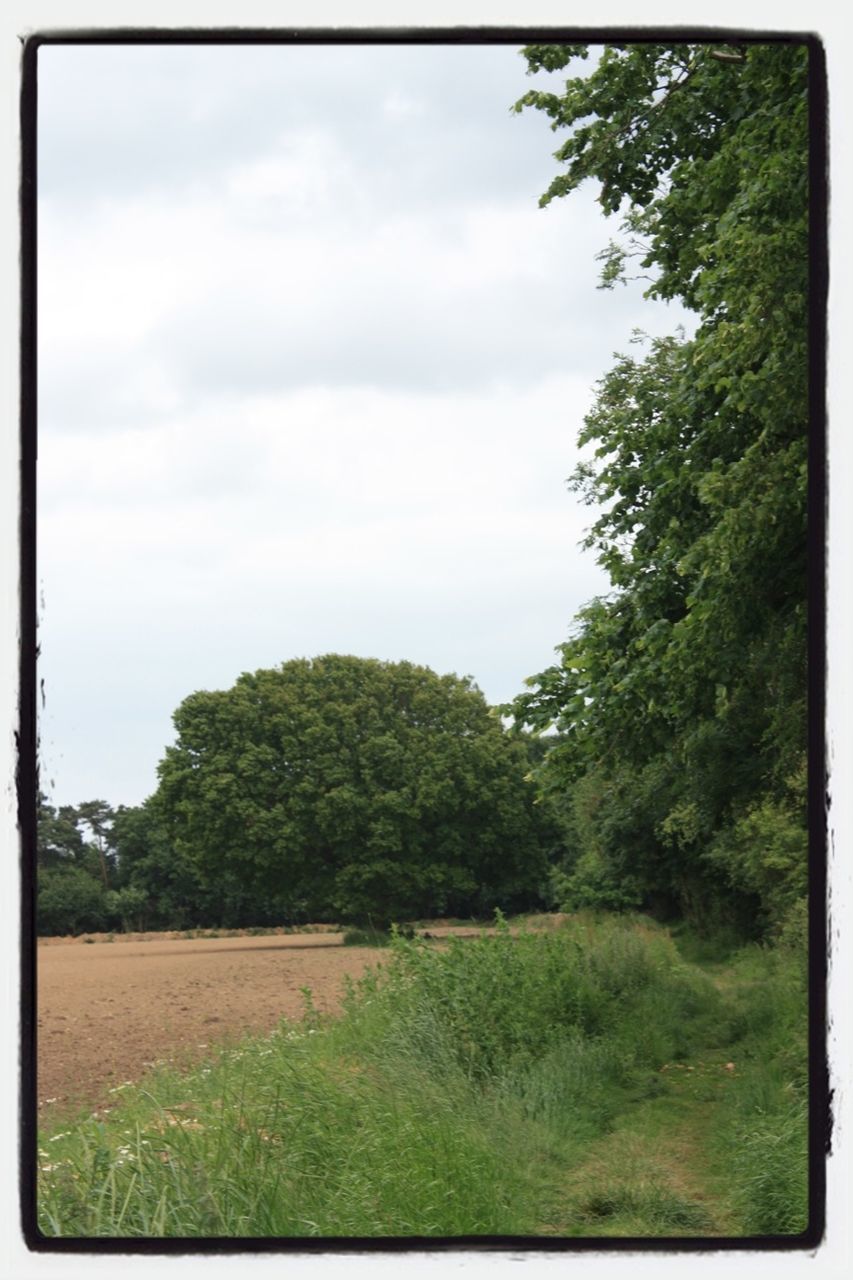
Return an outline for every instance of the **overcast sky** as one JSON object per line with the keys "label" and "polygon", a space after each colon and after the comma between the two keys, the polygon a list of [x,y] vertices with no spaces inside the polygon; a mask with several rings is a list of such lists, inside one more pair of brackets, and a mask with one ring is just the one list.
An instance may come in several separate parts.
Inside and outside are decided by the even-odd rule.
{"label": "overcast sky", "polygon": [[42,785],[56,804],[95,798],[133,805],[152,792],[176,705],[195,689],[230,688],[239,673],[329,651],[416,662],[474,678],[490,702],[507,701],[552,660],[579,606],[607,586],[591,555],[578,545],[593,515],[564,484],[577,459],[575,440],[599,379],[636,328],[671,333],[684,313],[643,299],[641,285],[600,292],[595,255],[619,229],[601,216],[591,187],[540,211],[536,201],[558,168],[551,155],[559,142],[541,113],[510,114],[510,105],[531,86],[516,47],[399,47],[42,47],[39,53],[39,407],[38,573],[40,598]]}

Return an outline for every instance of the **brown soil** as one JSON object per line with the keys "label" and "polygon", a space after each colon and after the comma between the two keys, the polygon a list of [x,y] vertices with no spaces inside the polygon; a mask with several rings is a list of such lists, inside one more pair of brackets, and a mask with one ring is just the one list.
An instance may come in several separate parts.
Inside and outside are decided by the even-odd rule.
{"label": "brown soil", "polygon": [[321,933],[186,939],[177,937],[83,945],[80,940],[46,940],[37,947],[38,1104],[42,1111],[111,1104],[110,1089],[141,1076],[158,1061],[181,1063],[200,1059],[215,1045],[275,1029],[283,1017],[298,1019],[305,1009],[301,988],[310,987],[315,1008],[325,1013],[338,1010],[345,974],[357,977],[387,954],[380,949],[342,947],[342,934]]}
{"label": "brown soil", "polygon": [[[325,1014],[339,1010],[345,975],[357,977],[388,954],[382,949],[343,946],[343,934],[333,926],[317,925],[304,932],[191,938],[177,932],[38,939],[37,953],[37,1097],[43,1113],[81,1107],[108,1107],[116,1098],[109,1090],[140,1077],[157,1062],[184,1064],[201,1059],[215,1046],[274,1030],[283,1018],[299,1019],[305,1010],[302,988],[310,987],[314,1007]],[[493,929],[431,921],[418,926],[427,938],[473,937]],[[565,917],[554,915],[529,921],[530,928],[554,927]]]}

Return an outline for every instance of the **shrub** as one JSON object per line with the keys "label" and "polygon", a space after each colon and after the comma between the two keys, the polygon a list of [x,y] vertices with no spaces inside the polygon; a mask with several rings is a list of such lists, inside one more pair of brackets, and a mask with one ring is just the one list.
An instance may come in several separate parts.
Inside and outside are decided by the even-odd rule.
{"label": "shrub", "polygon": [[[667,935],[632,921],[576,919],[545,935],[511,934],[502,921],[496,936],[483,935],[473,940],[450,939],[447,946],[437,950],[418,940],[395,939],[382,987],[374,996],[387,1010],[384,1035],[409,1051],[437,1064],[453,1063],[470,1078],[485,1082],[509,1068],[541,1058],[552,1046],[568,1037],[608,1035],[624,1049],[633,1030],[658,1029],[655,1039],[643,1038],[639,1057],[659,1055],[684,1038],[684,1019],[718,1003],[713,985],[700,974],[686,970]],[[625,1048],[625,1061],[633,1055]]]}
{"label": "shrub", "polygon": [[351,928],[345,931],[342,940],[344,946],[357,946],[386,947],[390,945],[391,935],[387,930],[368,926],[361,928]]}
{"label": "shrub", "polygon": [[100,931],[106,928],[109,914],[105,891],[101,883],[80,867],[39,869],[37,892],[37,930],[40,935],[75,935],[88,931]]}
{"label": "shrub", "polygon": [[806,826],[806,774],[805,766],[787,781],[784,798],[770,797],[753,806],[715,840],[707,855],[710,863],[724,872],[733,888],[756,895],[761,904],[762,921],[766,934],[771,934],[806,895],[808,886],[808,836]]}

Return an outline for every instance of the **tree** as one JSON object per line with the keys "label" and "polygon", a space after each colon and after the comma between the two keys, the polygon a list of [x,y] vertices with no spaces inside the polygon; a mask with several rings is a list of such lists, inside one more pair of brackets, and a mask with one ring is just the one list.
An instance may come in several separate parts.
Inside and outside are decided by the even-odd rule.
{"label": "tree", "polygon": [[78,824],[78,815],[73,806],[61,806],[57,809],[51,805],[44,793],[39,793],[37,816],[37,861],[39,868],[49,868],[82,864],[85,856],[85,843]]}
{"label": "tree", "polygon": [[109,870],[113,860],[110,848],[110,833],[113,816],[112,808],[104,800],[92,800],[78,805],[76,809],[77,820],[88,826],[93,836],[89,846],[96,855],[104,888],[109,886]]}
{"label": "tree", "polygon": [[328,654],[242,675],[230,691],[193,693],[173,716],[178,739],[160,764],[158,800],[175,853],[190,860],[208,886],[237,881],[259,906],[274,899],[283,914],[381,921],[448,912],[456,914],[535,902],[546,873],[546,849],[555,831],[534,803],[533,787],[524,780],[530,764],[523,744],[512,742],[472,681],[409,664]]}
{"label": "tree", "polygon": [[180,929],[218,923],[229,927],[266,922],[259,917],[249,920],[233,915],[233,893],[224,893],[221,881],[212,889],[204,884],[196,867],[186,856],[178,853],[170,840],[156,795],[147,798],[140,806],[119,806],[114,817],[111,836],[117,862],[117,871],[114,881],[117,892],[126,894],[117,904],[128,919],[133,918],[138,927],[156,929]]}
{"label": "tree", "polygon": [[109,909],[102,884],[79,865],[38,869],[37,930],[40,935],[71,935],[86,931],[98,931],[106,927],[109,917]]}
{"label": "tree", "polygon": [[[74,934],[84,930],[99,930],[110,924],[111,908],[106,891],[106,868],[111,858],[108,826],[110,811],[104,802],[91,802],[79,806],[65,805],[56,808],[40,793],[37,813],[38,931],[42,934]],[[95,842],[86,842],[83,826],[88,824],[95,834]]]}
{"label": "tree", "polygon": [[[608,785],[612,803],[599,811],[598,854],[612,870],[622,858],[647,897],[662,890],[686,910],[697,911],[710,895],[774,915],[779,856],[804,868],[806,847],[802,776],[806,744],[806,510],[808,391],[808,49],[794,43],[608,46],[590,76],[569,78],[562,94],[531,91],[515,106],[541,109],[571,134],[555,155],[568,166],[541,199],[545,205],[590,178],[600,183],[600,201],[607,214],[623,210],[623,241],[604,251],[603,284],[613,288],[634,260],[652,277],[646,296],[679,299],[699,317],[695,334],[650,342],[641,360],[623,356],[603,379],[579,440],[596,446],[594,463],[577,470],[572,484],[600,511],[586,540],[610,576],[612,592],[583,608],[557,665],[535,677],[513,707],[518,722],[540,729],[556,723],[564,737],[540,771],[545,791],[571,788],[592,772]],[[530,69],[557,71],[588,52],[583,46],[532,46],[525,51]],[[776,831],[765,865],[739,875],[745,832]],[[611,837],[617,815],[629,845],[617,850]],[[785,884],[803,883],[793,870]]]}

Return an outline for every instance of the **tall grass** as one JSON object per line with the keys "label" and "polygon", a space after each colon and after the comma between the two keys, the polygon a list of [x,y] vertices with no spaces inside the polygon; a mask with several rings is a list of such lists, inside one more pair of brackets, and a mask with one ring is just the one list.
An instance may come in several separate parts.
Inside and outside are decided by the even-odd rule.
{"label": "tall grass", "polygon": [[[40,1138],[40,1227],[46,1236],[325,1237],[533,1235],[558,1218],[565,1172],[634,1100],[661,1089],[659,1067],[705,1042],[710,1028],[733,1030],[742,1010],[728,1006],[707,975],[684,963],[666,932],[634,920],[575,920],[545,934],[513,936],[508,931],[438,947],[396,936],[381,966],[348,988],[342,1016],[332,1021],[318,1017],[308,998],[303,1021],[228,1049],[188,1075],[162,1070],[141,1087],[127,1086],[114,1110]],[[675,1233],[688,1234],[704,1219],[695,1205],[674,1209],[666,1189],[649,1193],[629,1204],[653,1235],[666,1219]]]}
{"label": "tall grass", "polygon": [[732,968],[733,985],[728,1004],[728,1021],[724,1030],[736,1059],[736,1087],[730,1092],[716,1136],[716,1154],[730,1168],[732,1204],[747,1235],[799,1234],[807,1229],[808,1183],[808,1134],[807,973],[804,950],[782,946],[773,949],[752,947],[735,957]]}

